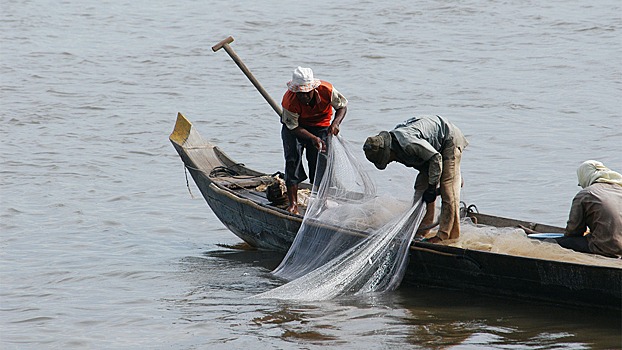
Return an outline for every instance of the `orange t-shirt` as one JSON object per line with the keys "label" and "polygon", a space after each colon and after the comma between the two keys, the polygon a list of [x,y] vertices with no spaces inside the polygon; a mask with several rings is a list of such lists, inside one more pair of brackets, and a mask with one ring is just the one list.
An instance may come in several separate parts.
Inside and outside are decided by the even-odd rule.
{"label": "orange t-shirt", "polygon": [[298,122],[300,126],[315,126],[326,127],[330,126],[331,120],[333,113],[333,109],[331,102],[333,87],[329,82],[321,81],[321,83],[316,89],[316,102],[313,107],[302,104],[297,98],[295,93],[288,90],[283,97],[282,104],[283,108],[292,113],[299,115]]}

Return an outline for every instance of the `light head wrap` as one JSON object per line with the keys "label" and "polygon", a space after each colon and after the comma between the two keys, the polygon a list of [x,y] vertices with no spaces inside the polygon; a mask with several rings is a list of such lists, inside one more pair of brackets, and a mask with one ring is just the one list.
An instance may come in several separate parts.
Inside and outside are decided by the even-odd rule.
{"label": "light head wrap", "polygon": [[592,160],[587,160],[580,165],[577,170],[577,175],[579,184],[583,189],[595,183],[607,183],[616,184],[622,187],[622,176],[621,174],[611,170],[598,161]]}

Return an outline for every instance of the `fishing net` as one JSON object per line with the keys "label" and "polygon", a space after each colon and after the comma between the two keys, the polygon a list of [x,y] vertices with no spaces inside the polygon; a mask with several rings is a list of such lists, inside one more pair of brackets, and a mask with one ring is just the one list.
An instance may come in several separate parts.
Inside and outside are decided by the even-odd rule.
{"label": "fishing net", "polygon": [[338,136],[330,138],[327,156],[321,155],[318,162],[318,171],[323,173],[318,186],[313,190],[303,222],[292,245],[281,263],[272,273],[290,282],[255,297],[300,300],[325,300],[344,295],[391,291],[399,286],[406,268],[410,244],[426,210],[420,197],[414,201],[415,205],[388,195],[378,196],[374,183],[352,150],[353,146]]}
{"label": "fishing net", "polygon": [[514,227],[495,227],[484,225],[475,225],[469,219],[461,221],[461,232],[459,240],[443,242],[442,243],[461,248],[525,257],[582,264],[622,268],[622,261],[593,254],[587,254],[564,248],[551,239],[544,240],[529,238],[522,229]]}

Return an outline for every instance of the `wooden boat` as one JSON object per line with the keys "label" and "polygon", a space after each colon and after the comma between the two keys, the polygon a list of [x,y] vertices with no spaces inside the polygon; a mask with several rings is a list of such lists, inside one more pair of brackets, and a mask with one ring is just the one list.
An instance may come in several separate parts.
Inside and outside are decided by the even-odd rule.
{"label": "wooden boat", "polygon": [[[403,283],[414,285],[424,285],[457,289],[466,289],[492,295],[614,310],[622,310],[622,261],[619,268],[573,263],[507,255],[415,241],[410,248],[409,264]],[[226,227],[251,247],[285,253],[291,244],[302,222],[303,216],[291,214],[285,210],[285,204],[278,205],[268,200],[265,192],[258,190],[258,186],[271,184],[275,179],[270,175],[252,170],[228,157],[220,148],[204,140],[184,116],[178,113],[176,125],[169,138],[211,209]],[[515,227],[520,224],[538,232],[563,232],[562,228],[478,213],[470,211],[466,214],[479,223],[499,227]]]}

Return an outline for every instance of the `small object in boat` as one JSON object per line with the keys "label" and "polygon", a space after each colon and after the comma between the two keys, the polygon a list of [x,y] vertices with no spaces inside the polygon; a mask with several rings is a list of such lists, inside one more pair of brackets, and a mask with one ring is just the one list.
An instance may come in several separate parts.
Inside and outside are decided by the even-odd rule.
{"label": "small object in boat", "polygon": [[266,196],[269,201],[275,204],[281,204],[287,202],[286,189],[284,181],[281,177],[277,176],[273,176],[274,182],[267,186],[266,190]]}
{"label": "small object in boat", "polygon": [[553,239],[562,237],[565,235],[562,233],[532,233],[534,234],[530,234],[526,235],[530,238],[541,239]]}

